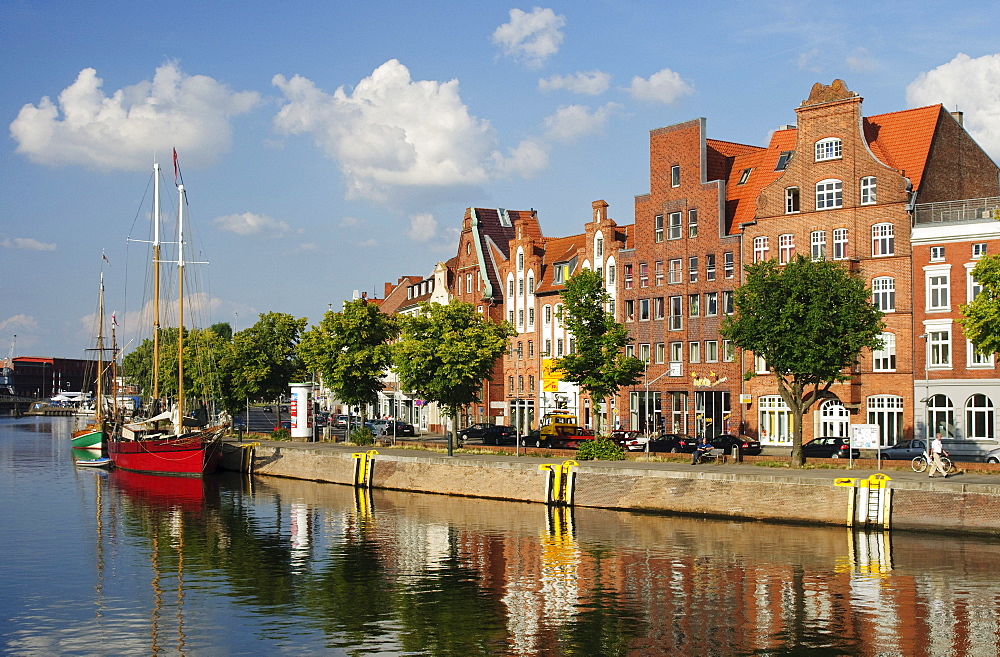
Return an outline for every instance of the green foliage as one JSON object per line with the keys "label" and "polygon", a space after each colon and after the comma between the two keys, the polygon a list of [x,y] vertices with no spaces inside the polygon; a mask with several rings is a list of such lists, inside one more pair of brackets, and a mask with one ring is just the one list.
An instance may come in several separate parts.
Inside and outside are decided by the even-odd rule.
{"label": "green foliage", "polygon": [[784,266],[779,266],[775,259],[746,266],[746,282],[734,293],[735,315],[725,318],[720,333],[734,345],[764,358],[777,383],[779,392],[791,410],[793,421],[793,464],[801,466],[804,462],[801,452],[802,417],[812,404],[825,396],[833,382],[846,380],[862,349],[876,349],[882,346],[883,314],[871,303],[871,293],[860,276],[849,272],[839,261],[815,260],[801,256]]}
{"label": "green foliage", "polygon": [[373,445],[375,442],[375,434],[367,427],[360,427],[350,432],[350,441],[357,445]]}
{"label": "green foliage", "polygon": [[625,459],[624,450],[615,442],[607,438],[596,438],[598,439],[583,441],[579,446],[576,456],[577,460],[599,460],[616,461]]}
{"label": "green foliage", "polygon": [[556,366],[564,373],[563,378],[578,385],[590,395],[595,407],[595,429],[599,432],[600,407],[604,399],[614,395],[621,387],[631,385],[639,381],[646,365],[641,359],[624,355],[624,347],[631,342],[627,328],[615,320],[613,315],[605,311],[612,298],[607,293],[602,275],[594,271],[585,269],[570,278],[560,295],[564,305],[562,318],[567,328],[576,340],[575,352],[556,360]]}
{"label": "green foliage", "polygon": [[337,313],[328,311],[320,323],[304,333],[297,351],[305,365],[322,375],[325,385],[334,391],[339,399],[347,404],[362,406],[375,402],[379,391],[383,388],[381,378],[391,363],[391,350],[389,343],[398,335],[399,329],[394,317],[382,313],[376,305],[364,299],[344,303],[344,311]]}
{"label": "green foliage", "polygon": [[270,435],[270,440],[281,441],[291,441],[291,433],[289,429],[283,428],[277,428],[272,431]]}
{"label": "green foliage", "polygon": [[[453,425],[457,426],[458,408],[479,401],[484,379],[492,373],[497,360],[507,349],[508,339],[516,333],[509,323],[494,324],[478,313],[473,305],[454,300],[447,305],[423,303],[419,314],[401,318],[401,338],[393,347],[395,367],[402,388],[415,391],[421,398],[438,403],[448,409]],[[449,439],[449,454],[453,444]]]}
{"label": "green foliage", "polygon": [[306,318],[295,318],[287,314],[270,312],[261,314],[259,319],[253,326],[234,334],[231,347],[222,363],[225,377],[229,383],[226,405],[231,411],[237,409],[245,399],[260,400],[274,400],[287,391],[288,383],[304,375],[304,371],[296,353],[296,347],[307,322]]}
{"label": "green foliage", "polygon": [[972,270],[972,275],[982,288],[980,292],[970,304],[962,304],[958,307],[964,316],[958,320],[966,336],[981,353],[988,354],[1000,353],[1000,255],[993,254],[982,257]]}

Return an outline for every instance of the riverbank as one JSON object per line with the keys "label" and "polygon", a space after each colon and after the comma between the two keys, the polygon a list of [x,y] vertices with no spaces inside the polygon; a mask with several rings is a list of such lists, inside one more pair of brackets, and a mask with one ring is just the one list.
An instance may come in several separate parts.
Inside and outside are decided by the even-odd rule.
{"label": "riverbank", "polygon": [[[386,489],[538,503],[776,522],[939,531],[1000,535],[1000,480],[986,464],[960,464],[967,469],[944,480],[909,471],[908,463],[889,461],[878,471],[874,461],[858,460],[852,470],[843,462],[820,460],[830,468],[791,469],[753,465],[751,461],[775,457],[748,457],[744,463],[723,462],[692,466],[688,455],[677,455],[685,460],[582,461],[562,468],[574,455],[573,451],[526,449],[519,456],[502,449],[457,450],[452,458],[440,453],[395,447],[365,448],[337,443],[314,443],[259,441],[248,462],[254,474]],[[240,459],[244,450],[229,442],[223,468],[244,469]]]}

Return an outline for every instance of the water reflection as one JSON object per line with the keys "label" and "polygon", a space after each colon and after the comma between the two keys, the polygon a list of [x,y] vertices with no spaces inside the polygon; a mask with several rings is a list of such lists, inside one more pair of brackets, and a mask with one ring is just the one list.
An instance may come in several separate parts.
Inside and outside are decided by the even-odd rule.
{"label": "water reflection", "polygon": [[[7,531],[0,534],[6,572],[0,604],[0,652],[12,654],[253,654],[291,652],[298,654],[599,655],[995,655],[1000,638],[1000,588],[994,575],[1000,551],[997,541],[914,534],[893,534],[669,517],[355,489],[334,485],[236,475],[191,480],[74,468],[69,450],[11,442],[9,432],[0,443],[0,467],[16,477],[0,481],[1,503],[11,510]],[[55,459],[47,480],[24,475]],[[67,493],[61,498],[40,494],[54,486]],[[34,432],[28,441],[51,441]]]}

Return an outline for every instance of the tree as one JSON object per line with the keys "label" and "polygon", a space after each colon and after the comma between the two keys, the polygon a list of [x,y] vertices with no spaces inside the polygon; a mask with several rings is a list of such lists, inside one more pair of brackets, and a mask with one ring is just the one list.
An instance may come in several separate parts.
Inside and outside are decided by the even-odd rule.
{"label": "tree", "polygon": [[260,314],[258,321],[252,326],[235,334],[232,341],[232,347],[224,361],[225,375],[231,383],[232,401],[237,402],[246,399],[278,399],[287,389],[289,382],[303,374],[302,365],[296,354],[296,347],[307,322],[307,318],[298,318],[282,313],[269,312]]}
{"label": "tree", "polygon": [[595,408],[595,433],[600,433],[600,409],[604,399],[615,394],[621,387],[631,385],[639,381],[645,367],[644,360],[624,355],[624,349],[631,341],[627,328],[615,320],[614,316],[606,311],[612,297],[606,291],[602,274],[585,268],[570,278],[560,295],[563,302],[562,319],[566,327],[575,339],[575,350],[554,362],[556,367],[563,372],[563,379],[575,383],[589,395]]}
{"label": "tree", "polygon": [[798,467],[805,464],[801,449],[803,416],[814,403],[827,396],[831,384],[848,379],[862,349],[876,349],[882,347],[883,313],[872,304],[871,294],[863,279],[835,261],[814,260],[801,256],[781,267],[774,259],[746,266],[746,281],[734,294],[735,315],[725,318],[720,333],[736,346],[763,358],[776,381],[779,393],[792,412],[792,465]]}
{"label": "tree", "polygon": [[497,324],[484,319],[471,304],[453,300],[447,305],[427,303],[421,304],[419,314],[401,318],[401,339],[393,345],[395,368],[403,388],[413,390],[426,400],[436,402],[446,408],[452,421],[452,431],[448,440],[448,455],[452,455],[459,410],[462,406],[480,401],[479,393],[483,385],[483,380],[491,374],[497,360],[508,347],[508,340],[516,333],[507,321]]}
{"label": "tree", "polygon": [[962,304],[958,307],[964,316],[958,320],[966,336],[980,353],[987,354],[1000,353],[1000,255],[993,254],[982,257],[972,270],[973,279],[981,286],[981,290],[969,304]]}
{"label": "tree", "polygon": [[326,385],[345,403],[362,407],[377,400],[377,394],[383,387],[381,379],[385,371],[391,364],[391,349],[389,343],[398,335],[399,329],[394,318],[380,311],[376,305],[363,298],[345,303],[342,313],[327,312],[319,325],[305,332],[297,349],[305,365],[321,374]]}

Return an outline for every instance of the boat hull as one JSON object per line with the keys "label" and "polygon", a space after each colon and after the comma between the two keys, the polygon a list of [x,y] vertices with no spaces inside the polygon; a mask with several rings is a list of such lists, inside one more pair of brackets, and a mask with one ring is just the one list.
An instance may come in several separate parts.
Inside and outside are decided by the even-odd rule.
{"label": "boat hull", "polygon": [[215,472],[222,452],[221,437],[217,432],[206,436],[202,432],[188,435],[134,440],[112,440],[108,442],[108,454],[116,468],[133,472],[152,474],[183,476],[199,476]]}
{"label": "boat hull", "polygon": [[82,449],[101,449],[105,436],[104,431],[99,428],[91,428],[75,432],[74,433],[71,440],[73,448]]}

